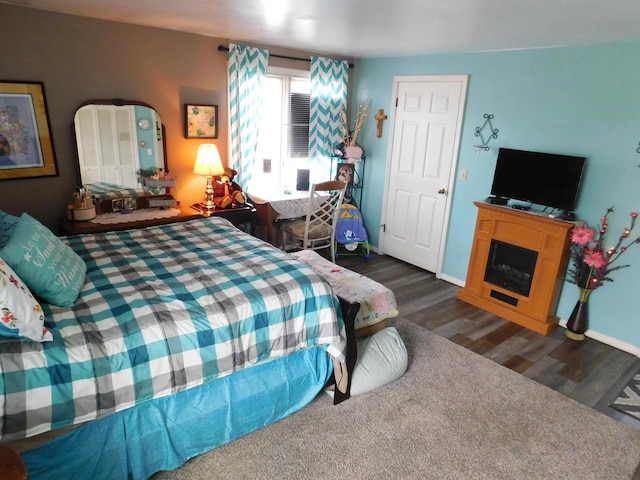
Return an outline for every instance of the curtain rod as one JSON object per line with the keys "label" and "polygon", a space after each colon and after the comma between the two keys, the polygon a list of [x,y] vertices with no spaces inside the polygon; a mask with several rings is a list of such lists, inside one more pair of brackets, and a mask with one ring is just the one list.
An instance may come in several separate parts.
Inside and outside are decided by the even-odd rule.
{"label": "curtain rod", "polygon": [[[283,55],[273,54],[270,53],[269,56],[284,59],[299,61],[304,61],[309,62],[312,61],[308,58],[303,58]],[[225,45],[219,45],[218,47],[218,51],[223,52],[228,52],[230,48],[223,46]],[[351,63],[347,65],[350,67],[348,68],[353,68],[354,65]]]}

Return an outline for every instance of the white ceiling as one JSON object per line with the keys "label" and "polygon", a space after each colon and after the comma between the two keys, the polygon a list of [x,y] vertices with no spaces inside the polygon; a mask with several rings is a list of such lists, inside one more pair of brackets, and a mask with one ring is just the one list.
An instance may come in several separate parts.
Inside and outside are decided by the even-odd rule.
{"label": "white ceiling", "polygon": [[169,29],[229,39],[237,42],[254,43],[321,53],[358,57],[402,56],[420,54],[518,49],[596,43],[617,40],[640,39],[640,0],[278,0],[0,0],[0,2],[70,14]]}

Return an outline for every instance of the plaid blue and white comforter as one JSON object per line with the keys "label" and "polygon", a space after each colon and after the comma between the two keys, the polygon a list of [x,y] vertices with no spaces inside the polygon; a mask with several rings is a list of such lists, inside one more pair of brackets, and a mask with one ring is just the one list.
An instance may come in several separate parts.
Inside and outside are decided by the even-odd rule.
{"label": "plaid blue and white comforter", "polygon": [[147,195],[145,191],[120,185],[102,182],[98,182],[86,185],[90,192],[92,197],[100,201],[109,199],[113,199],[125,197],[135,197]]}
{"label": "plaid blue and white comforter", "polygon": [[52,342],[40,343],[10,339],[0,341],[0,441],[7,441],[90,420],[204,383],[267,359],[279,357],[312,345],[323,345],[335,360],[343,362],[347,342],[337,300],[328,284],[309,267],[283,252],[235,228],[223,218],[210,218],[136,230],[63,238],[84,259],[88,267],[87,280],[74,308],[63,308],[42,304],[54,338]]}

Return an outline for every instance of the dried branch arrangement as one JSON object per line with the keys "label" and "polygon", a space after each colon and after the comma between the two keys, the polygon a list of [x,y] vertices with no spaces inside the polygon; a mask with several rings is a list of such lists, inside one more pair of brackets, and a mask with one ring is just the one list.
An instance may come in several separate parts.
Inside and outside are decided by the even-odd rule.
{"label": "dried branch arrangement", "polygon": [[365,104],[359,103],[355,121],[355,127],[352,133],[349,131],[346,113],[343,109],[341,116],[342,137],[345,145],[350,146],[355,146],[359,135],[364,125],[370,109],[371,101]]}

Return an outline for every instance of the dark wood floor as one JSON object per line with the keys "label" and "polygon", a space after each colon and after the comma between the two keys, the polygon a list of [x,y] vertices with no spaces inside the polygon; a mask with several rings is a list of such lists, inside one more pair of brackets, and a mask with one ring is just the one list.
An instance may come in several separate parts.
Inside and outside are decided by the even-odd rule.
{"label": "dark wood floor", "polygon": [[461,301],[456,298],[457,286],[435,278],[434,274],[390,257],[372,254],[368,261],[361,256],[339,256],[337,263],[349,269],[367,276],[390,288],[394,293],[402,317],[458,344],[534,380],[632,427],[640,430],[640,421],[608,406],[628,380],[640,367],[640,358],[589,338],[581,342],[574,341],[565,337],[563,328],[559,327],[549,336],[544,336]]}

